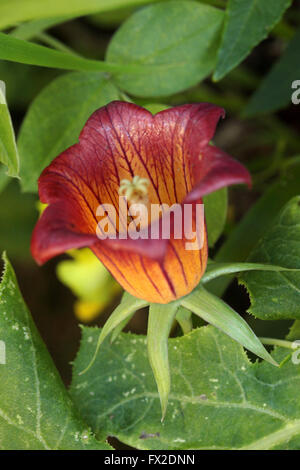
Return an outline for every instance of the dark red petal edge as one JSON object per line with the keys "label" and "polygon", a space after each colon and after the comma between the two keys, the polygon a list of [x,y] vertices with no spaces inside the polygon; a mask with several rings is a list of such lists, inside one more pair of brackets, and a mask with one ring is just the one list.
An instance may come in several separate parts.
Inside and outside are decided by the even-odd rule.
{"label": "dark red petal edge", "polygon": [[184,203],[189,203],[198,200],[204,196],[224,187],[235,184],[246,184],[250,189],[252,185],[251,175],[248,170],[240,163],[215,146],[208,146],[204,153],[203,161],[193,167],[196,175],[196,182],[191,192],[186,197]]}
{"label": "dark red petal edge", "polygon": [[81,233],[77,231],[66,222],[66,218],[64,216],[64,211],[59,207],[61,203],[55,203],[46,208],[34,229],[31,240],[31,252],[37,263],[41,265],[53,257],[63,253],[71,249],[84,247],[93,245],[97,239],[95,235]]}

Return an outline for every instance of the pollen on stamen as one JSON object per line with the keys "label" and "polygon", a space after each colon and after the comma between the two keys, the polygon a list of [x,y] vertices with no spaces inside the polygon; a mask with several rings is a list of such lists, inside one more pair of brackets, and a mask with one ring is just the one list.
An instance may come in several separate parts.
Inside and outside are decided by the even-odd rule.
{"label": "pollen on stamen", "polygon": [[148,191],[149,181],[147,178],[143,178],[137,175],[136,174],[131,181],[127,179],[122,179],[120,183],[119,191],[119,195],[125,197],[129,203],[146,203],[148,195]]}

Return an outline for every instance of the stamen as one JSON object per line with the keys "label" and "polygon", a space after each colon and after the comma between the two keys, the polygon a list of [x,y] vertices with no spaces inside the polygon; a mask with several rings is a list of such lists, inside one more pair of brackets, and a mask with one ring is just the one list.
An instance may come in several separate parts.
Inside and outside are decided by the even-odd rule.
{"label": "stamen", "polygon": [[126,197],[128,203],[143,203],[147,204],[148,188],[149,184],[149,180],[137,175],[133,177],[132,181],[125,179],[121,180],[119,190],[119,195]]}

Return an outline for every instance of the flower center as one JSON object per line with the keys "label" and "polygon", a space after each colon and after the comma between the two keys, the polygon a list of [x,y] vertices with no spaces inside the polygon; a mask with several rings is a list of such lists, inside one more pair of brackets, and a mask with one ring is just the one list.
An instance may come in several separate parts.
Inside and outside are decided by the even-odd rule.
{"label": "flower center", "polygon": [[129,204],[134,204],[138,203],[147,205],[148,201],[148,192],[149,180],[136,175],[131,181],[127,179],[122,179],[120,183],[119,191],[119,195],[124,196]]}

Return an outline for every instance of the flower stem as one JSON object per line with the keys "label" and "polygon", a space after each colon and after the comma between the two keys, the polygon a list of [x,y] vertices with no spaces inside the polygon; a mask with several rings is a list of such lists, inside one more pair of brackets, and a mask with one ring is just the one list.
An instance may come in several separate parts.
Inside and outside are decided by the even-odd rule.
{"label": "flower stem", "polygon": [[272,338],[261,337],[259,338],[262,343],[266,345],[272,345],[282,347],[289,349],[295,349],[295,347],[293,347],[293,342],[292,342],[285,340],[276,339]]}
{"label": "flower stem", "polygon": [[46,33],[42,32],[36,35],[36,39],[38,39],[44,43],[45,44],[59,51],[77,56],[79,56],[79,54],[78,54],[66,45],[57,39]]}

